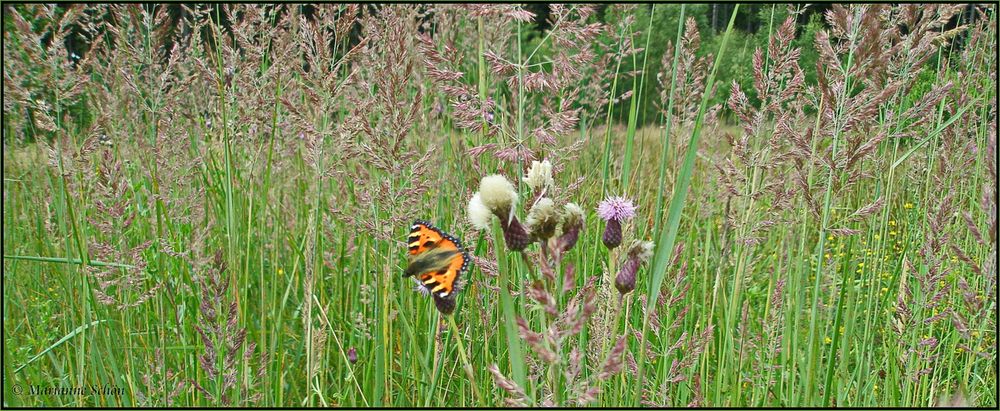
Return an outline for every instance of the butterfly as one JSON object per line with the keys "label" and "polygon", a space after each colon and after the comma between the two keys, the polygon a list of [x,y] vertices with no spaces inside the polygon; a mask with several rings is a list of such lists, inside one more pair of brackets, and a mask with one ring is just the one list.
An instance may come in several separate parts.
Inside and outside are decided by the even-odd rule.
{"label": "butterfly", "polygon": [[408,250],[408,264],[404,271],[403,278],[413,276],[431,293],[439,310],[445,314],[450,314],[455,308],[454,298],[455,294],[460,288],[460,277],[468,268],[471,259],[458,238],[444,232],[426,221],[418,220],[411,227],[411,231],[407,238]]}

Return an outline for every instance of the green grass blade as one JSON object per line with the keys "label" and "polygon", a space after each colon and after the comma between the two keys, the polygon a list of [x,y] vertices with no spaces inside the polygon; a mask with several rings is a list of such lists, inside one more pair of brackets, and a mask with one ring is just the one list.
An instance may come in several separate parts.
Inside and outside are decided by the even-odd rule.
{"label": "green grass blade", "polygon": [[[703,94],[695,124],[688,147],[684,162],[678,176],[678,180],[672,196],[666,224],[661,231],[655,254],[650,285],[647,291],[648,306],[653,307],[657,305],[660,289],[666,274],[667,265],[670,259],[679,227],[680,219],[685,203],[697,153],[702,124],[709,97],[709,92]],[[723,55],[739,8],[737,3],[733,11],[706,85],[706,90],[712,90],[714,86],[716,71]],[[642,392],[644,373],[644,362],[640,362],[638,369],[638,382],[635,389],[634,405],[639,406]],[[647,339],[651,310],[643,316],[643,330],[639,348],[645,347]]]}
{"label": "green grass blade", "polygon": [[101,323],[107,322],[109,320],[97,320],[90,323],[79,326],[58,340],[50,346],[42,351],[14,370],[14,373],[17,373],[44,355],[86,330]]}
{"label": "green grass blade", "polygon": [[7,259],[42,262],[57,263],[83,265],[112,267],[128,269],[136,268],[132,265],[122,263],[108,262],[94,260],[84,261],[80,259],[72,258],[53,257],[33,256],[11,255],[4,255],[3,258]]}

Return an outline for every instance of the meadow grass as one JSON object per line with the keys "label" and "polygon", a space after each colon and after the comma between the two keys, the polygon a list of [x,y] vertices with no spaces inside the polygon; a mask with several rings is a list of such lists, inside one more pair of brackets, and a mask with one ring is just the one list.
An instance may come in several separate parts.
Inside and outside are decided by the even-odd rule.
{"label": "meadow grass", "polygon": [[[715,42],[701,42],[698,26],[682,5],[666,54],[647,55],[657,7],[613,6],[601,22],[589,6],[553,5],[549,30],[537,40],[524,40],[533,17],[519,6],[505,5],[387,6],[371,10],[352,5],[183,7],[177,31],[162,30],[175,16],[134,5],[66,9],[4,5],[4,403],[8,406],[581,406],[996,406],[996,9],[966,11],[943,5],[835,6],[825,15],[826,29],[810,40],[821,64],[800,68],[795,18],[769,20],[765,47],[744,51],[732,41],[738,6]],[[402,274],[408,262],[405,239],[413,219],[427,220],[459,237],[473,259],[452,314],[444,314]],[[716,79],[723,59],[743,52],[753,55],[751,76],[723,85]],[[106,386],[122,388],[122,395],[29,395],[31,388]],[[622,219],[619,233],[598,205],[620,195],[638,207]],[[57,39],[81,31],[96,45],[76,63]],[[473,216],[473,194],[512,197],[504,209]],[[642,119],[644,96],[656,96],[658,119]],[[514,191],[499,193],[483,177],[502,174]],[[584,219],[574,230],[570,204],[579,204]],[[515,231],[522,223],[530,244],[517,247]],[[662,60],[662,72],[628,72]]]}

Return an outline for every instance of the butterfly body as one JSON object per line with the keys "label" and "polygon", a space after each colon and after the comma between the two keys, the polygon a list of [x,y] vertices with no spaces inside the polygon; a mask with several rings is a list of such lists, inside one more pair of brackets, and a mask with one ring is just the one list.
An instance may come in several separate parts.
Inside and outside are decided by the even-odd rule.
{"label": "butterfly body", "polygon": [[444,232],[425,221],[418,220],[411,227],[411,231],[407,238],[408,251],[409,255],[408,264],[404,272],[403,277],[414,276],[434,296],[439,308],[446,306],[454,307],[453,301],[454,293],[459,289],[460,277],[467,270],[470,257],[462,246],[459,239]]}

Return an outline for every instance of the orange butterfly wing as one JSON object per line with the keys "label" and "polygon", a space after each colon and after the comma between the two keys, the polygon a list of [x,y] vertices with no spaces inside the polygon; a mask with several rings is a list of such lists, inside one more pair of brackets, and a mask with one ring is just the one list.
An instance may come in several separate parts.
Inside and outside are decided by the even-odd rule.
{"label": "orange butterfly wing", "polygon": [[437,298],[451,297],[456,288],[459,277],[467,268],[470,258],[457,238],[445,233],[428,222],[418,220],[412,225],[408,240],[408,251],[410,255],[415,256],[431,250],[455,250],[459,252],[452,257],[446,268],[443,270],[421,273],[417,275],[422,284]]}
{"label": "orange butterfly wing", "polygon": [[449,247],[446,243],[450,243],[450,247],[455,247],[454,242],[448,242],[442,243],[445,238],[443,232],[428,223],[419,220],[411,227],[411,231],[408,237],[408,246],[409,254],[414,255],[420,254],[438,246],[444,246]]}

